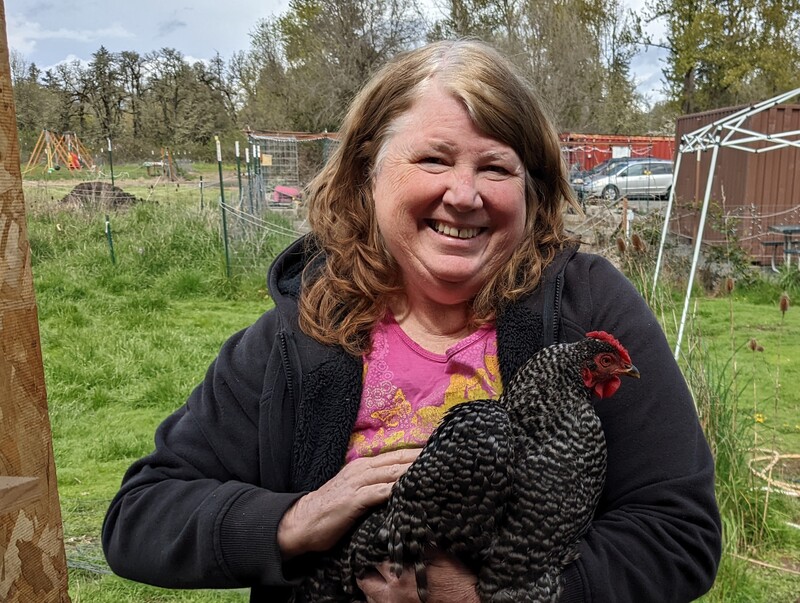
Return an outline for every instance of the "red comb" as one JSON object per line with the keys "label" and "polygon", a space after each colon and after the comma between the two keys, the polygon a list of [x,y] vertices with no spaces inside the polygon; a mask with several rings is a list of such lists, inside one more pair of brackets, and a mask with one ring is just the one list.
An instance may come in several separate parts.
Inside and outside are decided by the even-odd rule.
{"label": "red comb", "polygon": [[610,334],[604,331],[594,331],[592,332],[586,333],[586,337],[593,338],[609,343],[616,348],[624,362],[630,364],[631,360],[629,354],[619,341]]}

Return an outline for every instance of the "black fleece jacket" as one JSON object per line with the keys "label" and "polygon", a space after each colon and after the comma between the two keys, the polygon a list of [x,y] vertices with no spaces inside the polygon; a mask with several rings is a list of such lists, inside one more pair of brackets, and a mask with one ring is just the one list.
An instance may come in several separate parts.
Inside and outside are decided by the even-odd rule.
{"label": "black fleece jacket", "polygon": [[[320,486],[340,470],[360,400],[362,361],[335,347],[323,346],[299,331],[297,320],[297,296],[306,259],[303,239],[290,246],[270,269],[269,287],[276,306],[248,328],[230,337],[189,400],[158,427],[155,452],[131,465],[106,515],[101,541],[113,571],[129,579],[171,588],[251,588],[251,602],[285,602],[296,580],[313,562],[313,555],[283,563],[277,543],[277,527],[288,506],[305,493]],[[608,475],[596,517],[580,549],[580,559],[565,569],[563,602],[689,602],[707,591],[713,583],[720,555],[720,524],[714,492],[714,465],[689,392],[656,319],[630,283],[602,257],[566,250],[547,268],[541,286],[526,299],[507,308],[497,319],[500,369],[504,382],[547,341],[555,324],[561,341],[575,341],[591,330],[611,331],[628,349],[643,378],[626,382],[615,396],[595,403],[608,444]],[[555,304],[542,304],[547,292],[557,292]]]}

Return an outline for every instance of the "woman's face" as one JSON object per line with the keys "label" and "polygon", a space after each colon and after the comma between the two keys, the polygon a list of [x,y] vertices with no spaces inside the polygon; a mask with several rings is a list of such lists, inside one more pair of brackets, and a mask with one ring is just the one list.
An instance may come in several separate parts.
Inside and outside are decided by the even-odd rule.
{"label": "woman's face", "polygon": [[476,128],[462,104],[434,83],[399,120],[380,154],[373,184],[373,193],[378,227],[388,249],[400,266],[407,295],[427,298],[437,303],[452,304],[470,300],[510,257],[523,238],[526,216],[524,167],[516,152],[509,146],[485,135]]}

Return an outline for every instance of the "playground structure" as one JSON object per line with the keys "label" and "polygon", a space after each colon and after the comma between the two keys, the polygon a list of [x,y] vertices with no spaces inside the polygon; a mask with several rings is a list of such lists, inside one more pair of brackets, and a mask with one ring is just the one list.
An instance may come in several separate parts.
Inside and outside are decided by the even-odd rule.
{"label": "playground structure", "polygon": [[23,176],[30,172],[43,161],[48,173],[58,170],[63,166],[71,170],[87,169],[94,170],[95,166],[91,155],[75,133],[65,133],[58,135],[48,130],[42,130],[33,151],[25,168],[22,172]]}

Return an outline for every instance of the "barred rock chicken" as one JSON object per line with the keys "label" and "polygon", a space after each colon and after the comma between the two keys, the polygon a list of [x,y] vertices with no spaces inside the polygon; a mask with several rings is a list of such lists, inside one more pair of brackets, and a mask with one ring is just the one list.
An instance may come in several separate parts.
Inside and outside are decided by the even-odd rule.
{"label": "barred rock chicken", "polygon": [[516,373],[498,401],[464,402],[449,411],[409,470],[396,483],[388,503],[369,515],[346,542],[324,559],[318,573],[303,584],[298,601],[342,601],[364,600],[355,581],[381,562],[390,560],[392,572],[415,571],[420,601],[428,599],[425,558],[438,549],[457,557],[478,575],[478,592],[484,603],[556,602],[561,594],[560,576],[564,566],[577,558],[577,543],[587,531],[603,487],[606,469],[606,448],[600,422],[593,409],[590,396],[609,397],[620,387],[620,375],[639,376],[622,344],[605,332],[590,332],[578,343],[553,345],[538,352]]}

